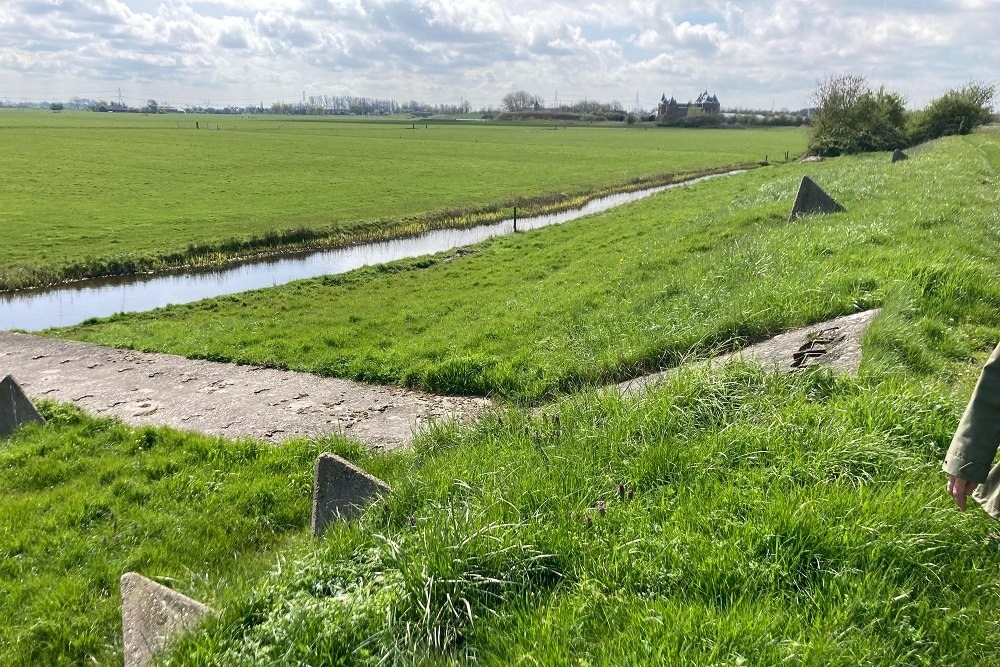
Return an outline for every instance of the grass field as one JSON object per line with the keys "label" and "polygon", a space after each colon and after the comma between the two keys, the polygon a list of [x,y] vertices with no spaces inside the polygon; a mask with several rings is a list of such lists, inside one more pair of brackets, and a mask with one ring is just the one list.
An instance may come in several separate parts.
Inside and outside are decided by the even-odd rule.
{"label": "grass field", "polygon": [[[994,139],[975,138],[938,143],[902,165],[889,166],[884,156],[835,161],[817,172],[850,212],[787,226],[766,213],[786,186],[749,177],[725,214],[750,223],[742,236],[700,220],[709,248],[691,248],[713,271],[672,275],[673,292],[696,294],[695,303],[737,303],[732,319],[753,329],[755,306],[743,290],[747,281],[790,280],[775,308],[808,316],[812,293],[842,309],[850,299],[883,304],[884,310],[865,340],[865,360],[857,380],[816,370],[787,378],[736,366],[720,373],[688,370],[638,400],[584,391],[547,408],[548,416],[514,410],[494,414],[473,428],[443,427],[420,438],[408,456],[413,466],[384,506],[375,507],[358,522],[333,532],[317,547],[305,545],[203,634],[190,637],[170,658],[179,665],[380,664],[973,665],[1000,649],[997,525],[980,511],[958,514],[944,493],[939,463],[982,359],[1000,335],[1000,287],[990,267],[997,248],[995,209],[1000,152]],[[535,236],[538,253],[559,243],[555,229]],[[707,184],[691,196],[717,202],[720,184]],[[506,246],[483,249],[497,267]],[[593,308],[619,310],[621,301],[607,300]],[[551,332],[556,318],[535,324],[538,331]],[[588,282],[608,281],[599,264]],[[452,276],[456,285],[473,285],[469,274]],[[356,283],[362,291],[373,277],[365,273]],[[448,273],[448,264],[419,271]]]}
{"label": "grass field", "polygon": [[1000,583],[994,522],[980,512],[962,515],[948,506],[938,462],[960,408],[945,386],[876,374],[859,381],[816,372],[789,378],[736,369],[710,376],[684,375],[637,402],[587,393],[559,406],[560,424],[518,413],[499,415],[474,429],[436,433],[418,442],[413,470],[388,501],[314,546],[303,546],[206,632],[191,636],[171,657],[171,665],[506,664],[573,665],[976,665],[1000,648],[1000,629],[995,612]]}
{"label": "grass field", "polygon": [[[123,315],[59,331],[57,335],[139,349],[286,368],[381,383],[399,383],[445,393],[489,394],[530,402],[595,384],[607,383],[675,364],[683,358],[741,345],[793,327],[880,305],[898,313],[909,313],[924,295],[944,293],[962,301],[963,316],[991,328],[999,321],[995,274],[998,145],[996,135],[980,135],[935,144],[905,163],[890,164],[885,155],[768,168],[675,190],[615,211],[565,225],[498,239],[464,252],[419,259],[138,314]],[[788,224],[786,219],[800,176],[809,172],[847,207],[847,212]],[[926,363],[921,350],[901,350],[908,364],[918,367]],[[969,341],[954,341],[958,356],[968,354]],[[986,337],[973,342],[973,350],[989,344]],[[949,339],[950,322],[939,333]]]}
{"label": "grass field", "polygon": [[657,183],[675,175],[800,153],[805,147],[805,130],[687,131],[616,128],[567,128],[532,125],[501,126],[465,123],[418,125],[300,117],[151,116],[81,112],[65,113],[0,111],[0,181],[3,185],[0,225],[5,231],[0,253],[0,290],[97,275],[130,273],[180,265],[218,262],[231,257],[291,247],[334,245],[412,233],[435,226],[469,224],[500,215],[496,209],[518,202],[524,212],[579,195],[619,188],[635,178]]}
{"label": "grass field", "polygon": [[[1000,648],[1000,628],[995,611],[1000,589],[996,524],[980,511],[962,515],[948,505],[938,464],[976,370],[964,362],[937,362],[924,373],[891,371],[900,322],[881,322],[866,350],[866,371],[856,380],[818,370],[786,378],[747,368],[682,373],[638,400],[585,392],[547,409],[560,420],[516,410],[498,412],[471,429],[444,425],[420,438],[412,450],[376,455],[338,442],[267,445],[235,443],[87,418],[59,405],[44,405],[49,424],[0,442],[0,534],[3,538],[0,663],[16,665],[112,664],[121,657],[118,576],[135,569],[214,606],[223,615],[176,647],[166,665],[584,664],[757,665],[977,665]],[[349,525],[334,527],[320,543],[308,540],[308,483],[313,455],[332,446],[394,485],[392,496]],[[940,339],[919,331],[906,339],[940,352]],[[959,374],[958,390],[937,378]]]}
{"label": "grass field", "polygon": [[276,553],[309,533],[313,461],[320,451],[337,450],[366,462],[364,449],[335,439],[320,442],[298,441],[279,448],[251,441],[234,442],[162,429],[127,427],[115,421],[93,419],[68,406],[46,402],[40,406],[49,424],[22,429],[12,438],[0,440],[0,598],[0,665],[121,664],[119,577],[126,571],[137,571],[191,595],[224,607],[226,600],[273,565]]}
{"label": "grass field", "polygon": [[[1000,246],[1000,134],[948,139],[923,147],[908,161],[891,165],[885,154],[777,167],[699,184],[586,220],[489,242],[471,250],[143,314],[122,316],[54,333],[138,347],[504,395],[514,400],[471,427],[440,424],[403,451],[379,455],[337,440],[272,448],[89,419],[62,405],[44,404],[49,422],[0,443],[0,637],[0,663],[39,664],[110,663],[119,654],[117,577],[128,568],[152,575],[222,610],[222,616],[175,646],[170,665],[504,664],[837,665],[978,665],[1000,650],[1000,528],[980,510],[959,514],[946,496],[939,463],[982,363],[1000,336],[1000,285],[993,266]],[[783,377],[740,365],[717,371],[686,369],[641,397],[623,399],[591,386],[833,315],[877,305],[884,309],[866,336],[860,377],[837,376],[821,369]],[[309,474],[316,452],[329,448],[349,456],[395,489],[386,500],[316,543],[307,539]],[[848,212],[789,223],[784,220],[799,176],[807,172],[841,201]],[[542,411],[523,406],[550,397]]]}

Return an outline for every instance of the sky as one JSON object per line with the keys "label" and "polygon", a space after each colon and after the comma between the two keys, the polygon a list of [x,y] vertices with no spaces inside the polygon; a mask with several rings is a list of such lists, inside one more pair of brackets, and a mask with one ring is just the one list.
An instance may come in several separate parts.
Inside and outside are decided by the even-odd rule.
{"label": "sky", "polygon": [[0,99],[15,101],[67,101],[72,97],[116,100],[120,94],[127,104],[142,105],[149,99],[178,106],[205,105],[220,106],[299,101],[303,95],[350,95],[454,105],[467,100],[474,108],[499,107],[505,93],[525,89],[548,104],[616,100],[625,108],[653,109],[661,94],[686,102],[706,90],[718,96],[724,108],[796,110],[807,106],[819,80],[842,74],[857,74],[906,96],[910,108],[918,108],[947,90],[972,81],[995,82],[1000,76],[1000,0],[825,0],[726,1],[444,0],[0,0]]}

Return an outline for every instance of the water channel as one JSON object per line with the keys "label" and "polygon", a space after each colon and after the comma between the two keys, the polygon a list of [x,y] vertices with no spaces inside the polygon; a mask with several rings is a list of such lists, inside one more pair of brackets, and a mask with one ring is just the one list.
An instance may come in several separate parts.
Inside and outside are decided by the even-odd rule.
{"label": "water channel", "polygon": [[[0,293],[0,330],[17,329],[32,331],[76,324],[90,318],[107,316],[120,312],[144,311],[171,304],[187,303],[211,297],[280,285],[296,280],[346,272],[360,267],[437,253],[514,232],[513,218],[501,222],[464,229],[443,229],[412,237],[329,250],[304,252],[254,260],[210,270],[206,269],[82,281],[48,288]],[[659,192],[742,171],[734,171],[705,176],[673,184],[596,198],[579,208],[562,212],[517,220],[517,231],[525,231],[562,223],[648,197]]]}

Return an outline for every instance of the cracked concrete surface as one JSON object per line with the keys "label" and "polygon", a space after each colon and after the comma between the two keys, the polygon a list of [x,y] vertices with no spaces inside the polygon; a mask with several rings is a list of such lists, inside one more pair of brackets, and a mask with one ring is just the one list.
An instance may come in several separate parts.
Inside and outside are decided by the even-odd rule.
{"label": "cracked concrete surface", "polygon": [[[11,373],[30,398],[50,398],[75,404],[93,414],[113,416],[133,425],[161,425],[227,437],[249,437],[277,443],[293,437],[320,437],[334,432],[357,439],[373,447],[390,449],[411,441],[414,430],[435,419],[472,420],[492,404],[486,398],[442,396],[397,387],[368,385],[305,373],[190,359],[173,355],[142,352],[0,331],[0,377]],[[777,371],[792,372],[798,367],[819,364],[855,373],[861,358],[861,338],[879,311],[870,310],[791,331],[764,342],[705,362],[714,365],[740,358],[775,367]],[[615,387],[623,395],[637,393],[677,370],[670,369],[621,383]]]}
{"label": "cracked concrete surface", "polygon": [[31,399],[48,398],[75,404],[97,416],[114,416],[132,425],[162,425],[232,438],[249,437],[277,443],[295,437],[318,437],[333,433],[348,435],[376,448],[392,448],[409,442],[415,429],[435,419],[472,419],[491,404],[485,398],[442,396],[396,387],[376,386],[297,372],[190,359],[173,355],[142,352],[0,331],[0,376],[11,373]]}
{"label": "cracked concrete surface", "polygon": [[[857,313],[790,331],[758,344],[703,362],[713,365],[723,364],[738,359],[755,362],[780,372],[793,372],[802,367],[816,365],[827,366],[839,371],[853,374],[857,372],[862,357],[861,338],[880,311],[875,309]],[[668,369],[661,372],[619,383],[616,388],[622,396],[634,394],[674,373],[677,369]]]}

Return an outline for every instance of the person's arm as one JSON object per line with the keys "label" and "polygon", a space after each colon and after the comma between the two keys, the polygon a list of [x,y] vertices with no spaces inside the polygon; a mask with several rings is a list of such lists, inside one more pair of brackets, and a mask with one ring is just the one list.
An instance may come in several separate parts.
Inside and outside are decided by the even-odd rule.
{"label": "person's arm", "polygon": [[985,481],[990,470],[1000,442],[1000,345],[998,345],[985,365],[974,391],[949,448],[942,468],[949,474],[948,491],[960,509],[965,510],[967,499],[977,485]]}

